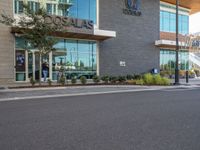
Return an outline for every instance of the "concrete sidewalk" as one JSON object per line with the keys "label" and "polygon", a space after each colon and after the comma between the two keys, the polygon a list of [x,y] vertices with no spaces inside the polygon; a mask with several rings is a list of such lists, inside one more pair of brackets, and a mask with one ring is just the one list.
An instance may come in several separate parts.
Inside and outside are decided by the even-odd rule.
{"label": "concrete sidewalk", "polygon": [[86,86],[70,87],[42,88],[37,88],[17,89],[12,89],[0,90],[0,101],[18,100],[25,99],[36,99],[40,98],[59,97],[76,96],[87,95],[104,94],[113,93],[132,92],[146,91],[161,90],[168,89],[185,88],[185,89],[189,88],[193,88],[200,87],[195,85],[191,86],[187,86],[183,85],[177,86],[142,86],[122,85],[115,85],[113,86],[110,85],[106,86]]}

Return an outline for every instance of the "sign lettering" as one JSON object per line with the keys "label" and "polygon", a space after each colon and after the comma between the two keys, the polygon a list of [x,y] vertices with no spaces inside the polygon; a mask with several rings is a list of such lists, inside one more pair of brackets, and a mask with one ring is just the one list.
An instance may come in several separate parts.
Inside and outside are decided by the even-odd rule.
{"label": "sign lettering", "polygon": [[80,28],[84,29],[93,30],[94,25],[93,22],[94,21],[89,20],[85,20],[73,18],[66,17],[56,16],[47,15],[46,17],[45,15],[45,22],[48,24],[61,25],[65,27],[69,27]]}
{"label": "sign lettering", "polygon": [[125,4],[126,8],[124,10],[123,8],[123,13],[128,15],[141,16],[142,12],[141,14],[140,5],[140,0],[125,0]]}

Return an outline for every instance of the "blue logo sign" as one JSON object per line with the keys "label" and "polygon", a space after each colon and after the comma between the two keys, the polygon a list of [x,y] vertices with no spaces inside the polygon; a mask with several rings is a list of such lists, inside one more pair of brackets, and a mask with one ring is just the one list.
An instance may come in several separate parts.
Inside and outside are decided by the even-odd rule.
{"label": "blue logo sign", "polygon": [[141,15],[140,6],[140,1],[142,0],[125,0],[126,9],[123,9],[123,11],[125,14],[132,15],[140,16]]}

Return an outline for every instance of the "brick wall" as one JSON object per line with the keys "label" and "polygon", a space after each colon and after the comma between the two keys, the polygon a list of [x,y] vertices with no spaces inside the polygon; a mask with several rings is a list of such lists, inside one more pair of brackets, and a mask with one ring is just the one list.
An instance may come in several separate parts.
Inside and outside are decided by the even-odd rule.
{"label": "brick wall", "polygon": [[[163,40],[167,40],[176,41],[176,33],[164,32],[160,32],[160,39]],[[179,34],[179,41],[185,41],[185,36],[181,34]]]}

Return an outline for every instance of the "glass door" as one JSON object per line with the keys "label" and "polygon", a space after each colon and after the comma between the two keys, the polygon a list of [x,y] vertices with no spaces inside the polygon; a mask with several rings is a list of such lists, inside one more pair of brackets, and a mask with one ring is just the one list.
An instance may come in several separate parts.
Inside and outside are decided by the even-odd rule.
{"label": "glass door", "polygon": [[[28,77],[30,80],[31,76],[34,80],[39,81],[39,71],[40,61],[39,52],[35,51],[34,53],[33,51],[28,53]],[[41,81],[46,81],[49,77],[49,54],[48,54],[42,57],[42,67],[41,65],[42,76]]]}
{"label": "glass door", "polygon": [[16,62],[15,63],[16,79],[16,81],[26,81],[26,54],[24,50],[16,50],[15,59]]}

